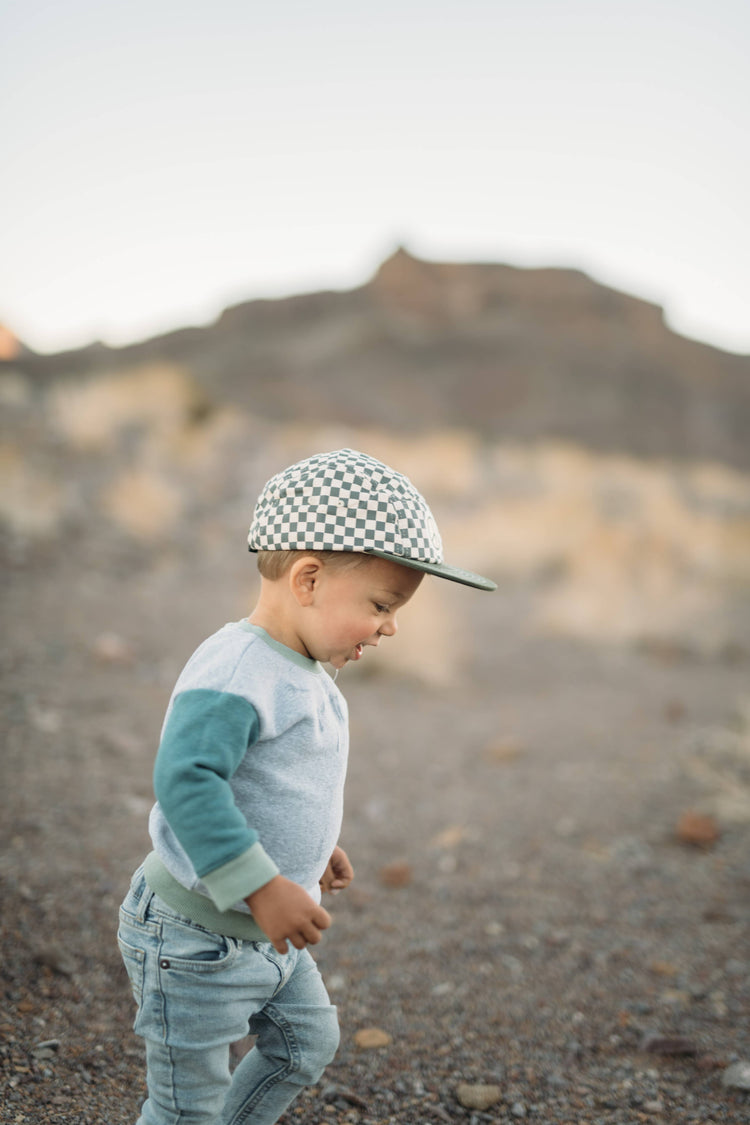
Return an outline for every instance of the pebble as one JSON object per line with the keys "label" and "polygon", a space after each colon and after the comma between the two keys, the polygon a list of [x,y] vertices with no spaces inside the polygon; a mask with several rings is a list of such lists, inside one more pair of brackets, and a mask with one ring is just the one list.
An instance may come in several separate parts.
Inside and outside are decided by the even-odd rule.
{"label": "pebble", "polygon": [[648,1032],[643,1038],[641,1044],[641,1049],[651,1053],[668,1056],[691,1056],[699,1053],[697,1045],[685,1037],[681,1036],[664,1036]]}
{"label": "pebble", "polygon": [[432,847],[451,848],[455,847],[463,841],[466,835],[466,831],[462,825],[452,825],[441,832],[432,839],[431,843]]}
{"label": "pebble", "polygon": [[324,1088],[321,1095],[324,1100],[328,1102],[335,1103],[336,1100],[340,1100],[359,1109],[366,1110],[368,1106],[366,1101],[354,1091],[348,1087],[335,1084],[330,1084]]}
{"label": "pebble", "polygon": [[484,757],[489,762],[502,765],[514,762],[526,752],[526,746],[520,741],[512,737],[503,737],[492,743],[485,748]]}
{"label": "pebble", "polygon": [[382,885],[391,888],[399,888],[407,886],[413,881],[413,872],[410,864],[402,861],[389,864],[382,867],[379,872],[379,879]]}
{"label": "pebble", "polygon": [[392,1037],[382,1029],[374,1027],[360,1029],[355,1033],[354,1038],[356,1045],[362,1049],[373,1049],[385,1047],[392,1043]]}
{"label": "pebble", "polygon": [[99,634],[92,643],[92,651],[96,658],[103,663],[124,665],[133,663],[134,653],[132,646],[118,634],[110,631]]}
{"label": "pebble", "polygon": [[60,976],[70,977],[74,976],[75,966],[67,951],[53,943],[47,943],[38,947],[34,958],[37,963],[52,970]]}
{"label": "pebble", "polygon": [[680,817],[676,827],[676,836],[679,842],[690,846],[702,848],[709,848],[716,844],[720,836],[720,830],[715,820],[709,816],[688,808]]}
{"label": "pebble", "polygon": [[726,1088],[732,1088],[741,1090],[750,1091],[750,1061],[742,1060],[733,1064],[726,1069],[722,1076],[722,1085]]}
{"label": "pebble", "polygon": [[60,1043],[59,1039],[52,1039],[36,1044],[31,1050],[32,1056],[40,1060],[47,1060],[55,1058],[60,1047]]}
{"label": "pebble", "polygon": [[462,1083],[457,1087],[456,1094],[459,1103],[465,1108],[480,1111],[484,1111],[499,1101],[502,1095],[500,1087],[496,1085]]}

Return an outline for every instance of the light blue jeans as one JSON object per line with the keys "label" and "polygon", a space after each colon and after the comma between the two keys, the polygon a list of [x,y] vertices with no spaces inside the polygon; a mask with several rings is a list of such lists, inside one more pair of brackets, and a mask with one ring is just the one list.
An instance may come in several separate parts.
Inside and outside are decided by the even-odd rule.
{"label": "light blue jeans", "polygon": [[[139,868],[121,908],[118,940],[137,1005],[134,1029],[146,1043],[148,1097],[142,1107],[138,1125],[272,1125],[304,1086],[315,1083],[335,1054],[339,1040],[337,1016],[315,964],[307,950],[278,954],[271,944],[242,941],[212,933],[173,911],[149,889]],[[255,1045],[230,1075],[229,1046],[249,1033],[258,1037]]]}

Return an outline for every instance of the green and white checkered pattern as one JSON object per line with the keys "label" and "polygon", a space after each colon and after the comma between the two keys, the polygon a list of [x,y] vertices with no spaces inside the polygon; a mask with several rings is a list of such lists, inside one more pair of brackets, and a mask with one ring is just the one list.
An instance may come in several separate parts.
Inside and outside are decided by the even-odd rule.
{"label": "green and white checkered pattern", "polygon": [[251,550],[335,550],[383,554],[429,564],[441,564],[443,560],[442,542],[435,521],[425,500],[406,477],[366,454],[347,449],[316,455],[289,467],[271,479],[262,491],[256,506],[248,541]]}
{"label": "green and white checkered pattern", "polygon": [[348,449],[310,457],[279,473],[266,484],[258,500],[248,538],[250,551],[307,550],[336,550],[372,554],[445,579],[488,591],[497,588],[492,580],[444,562],[442,543],[435,521],[425,500],[406,477],[366,454]]}

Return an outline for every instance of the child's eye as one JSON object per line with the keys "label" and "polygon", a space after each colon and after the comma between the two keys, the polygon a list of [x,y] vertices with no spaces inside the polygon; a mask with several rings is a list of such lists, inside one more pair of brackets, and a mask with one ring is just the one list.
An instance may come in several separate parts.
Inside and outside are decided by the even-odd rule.
{"label": "child's eye", "polygon": [[374,603],[376,611],[379,613],[384,613],[388,612],[388,607],[382,604]]}

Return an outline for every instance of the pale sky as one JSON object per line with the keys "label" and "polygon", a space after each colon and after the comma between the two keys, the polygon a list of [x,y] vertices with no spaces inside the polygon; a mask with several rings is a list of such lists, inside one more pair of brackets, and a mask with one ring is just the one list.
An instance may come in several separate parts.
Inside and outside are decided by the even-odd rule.
{"label": "pale sky", "polygon": [[102,339],[115,344],[214,318],[226,305],[255,297],[360,285],[399,242],[424,258],[580,267],[604,283],[662,304],[673,329],[732,351],[750,352],[750,156],[750,3],[746,0],[411,0],[319,0],[314,4],[293,0],[0,0],[0,104],[3,165],[0,187],[4,231],[0,245],[0,319],[34,348],[46,352]]}

